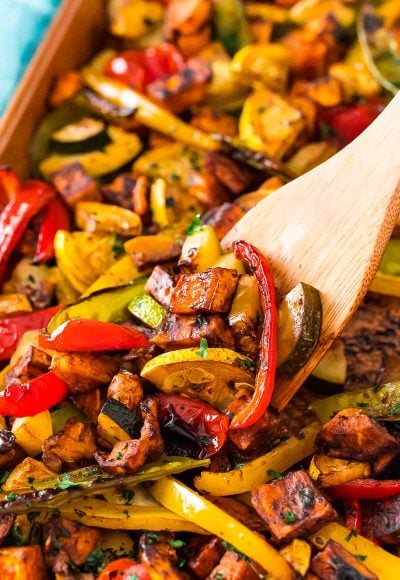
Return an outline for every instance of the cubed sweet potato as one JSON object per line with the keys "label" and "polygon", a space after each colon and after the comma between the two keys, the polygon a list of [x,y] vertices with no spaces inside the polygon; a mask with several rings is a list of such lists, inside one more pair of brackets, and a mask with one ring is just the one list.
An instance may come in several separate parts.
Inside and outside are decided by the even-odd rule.
{"label": "cubed sweet potato", "polygon": [[102,187],[101,192],[103,200],[111,204],[118,205],[126,209],[133,210],[133,194],[136,183],[136,181],[130,173],[122,173],[115,178],[112,182]]}
{"label": "cubed sweet potato", "polygon": [[97,387],[105,385],[109,383],[114,375],[118,370],[119,364],[117,360],[111,356],[104,354],[98,354],[94,357],[92,353],[66,353],[58,352],[53,356],[50,368],[54,373],[66,382],[71,392],[75,394],[86,393]]}
{"label": "cubed sweet potato", "polygon": [[238,280],[238,275],[236,270],[216,267],[205,271],[193,274],[182,274],[178,279],[171,296],[170,311],[176,314],[180,314],[207,313],[211,314],[226,313],[229,311],[236,288]]}
{"label": "cubed sweet potato", "polygon": [[207,225],[212,225],[219,240],[222,240],[230,230],[241,218],[245,213],[239,206],[229,202],[227,202],[206,212],[202,218],[202,222]]}
{"label": "cubed sweet potato", "polygon": [[173,289],[174,283],[173,277],[166,269],[156,265],[146,283],[145,290],[157,301],[165,307],[169,308],[171,294]]}
{"label": "cubed sweet potato", "polygon": [[378,577],[367,568],[367,566],[337,542],[330,539],[325,548],[311,560],[311,571],[315,573],[320,578],[324,580],[341,580],[345,578],[357,578],[357,580],[378,580]]}
{"label": "cubed sweet potato", "polygon": [[234,161],[224,154],[213,151],[208,151],[206,157],[206,167],[209,172],[216,177],[217,181],[231,192],[235,196],[239,195],[255,187],[260,183],[259,172],[241,163]]}
{"label": "cubed sweet potato", "polygon": [[234,348],[234,342],[232,333],[223,320],[219,315],[181,316],[173,314],[169,314],[165,318],[157,333],[150,338],[151,342],[162,348],[170,350],[181,348],[188,348],[198,346],[201,338],[206,338],[209,346],[218,347]]}
{"label": "cubed sweet potato", "polygon": [[237,135],[238,129],[237,119],[233,116],[222,111],[206,106],[197,108],[190,122],[191,125],[209,134],[218,133],[227,136],[233,137]]}
{"label": "cubed sweet potato", "polygon": [[96,183],[88,174],[84,172],[83,167],[77,162],[66,166],[54,173],[51,177],[51,181],[55,188],[60,194],[66,203],[73,208],[79,201],[101,201],[101,197],[97,187]]}
{"label": "cubed sweet potato", "polygon": [[218,580],[222,579],[237,580],[259,580],[260,576],[254,567],[249,564],[241,555],[233,551],[227,551],[222,558],[217,566],[212,571],[209,577],[209,580]]}
{"label": "cubed sweet potato", "polygon": [[157,534],[157,539],[154,538],[154,534],[144,533],[139,536],[139,561],[146,564],[151,571],[151,576],[153,580],[160,580],[164,578],[170,580],[179,580],[183,579],[183,575],[178,570],[176,566],[178,559],[176,549],[170,544],[174,538],[174,535],[166,532]]}
{"label": "cubed sweet potato", "polygon": [[76,566],[84,564],[88,556],[92,552],[98,547],[101,537],[99,529],[92,527],[54,515],[46,523],[44,529],[44,537],[46,560],[55,573],[59,573],[61,577],[67,576],[66,572],[70,572],[73,578],[72,570],[69,567],[70,563]]}
{"label": "cubed sweet potato", "polygon": [[40,546],[36,545],[31,546],[0,548],[0,578],[3,580],[46,580],[47,577],[43,555]]}
{"label": "cubed sweet potato", "polygon": [[330,421],[323,425],[318,437],[318,442],[324,452],[333,457],[363,461],[377,462],[379,467],[383,468],[382,457],[386,465],[400,450],[399,443],[388,431],[384,425],[375,421],[361,409],[353,409],[349,408],[339,412]]}
{"label": "cubed sweet potato", "polygon": [[336,518],[336,513],[331,505],[314,484],[305,469],[287,474],[285,478],[271,483],[258,486],[252,490],[252,503],[259,515],[267,524],[273,535],[279,540],[290,540],[296,537],[310,534],[320,526]]}
{"label": "cubed sweet potato", "polygon": [[195,577],[202,580],[208,577],[209,575],[220,560],[225,550],[222,544],[222,539],[215,537],[204,537],[198,536],[192,539],[188,547],[190,556],[187,561],[186,566]]}
{"label": "cubed sweet potato", "polygon": [[189,108],[202,100],[206,93],[209,82],[211,79],[211,67],[209,63],[197,58],[192,58],[187,61],[184,67],[178,72],[168,77],[156,80],[151,83],[147,86],[147,93],[152,100],[174,112],[179,113]]}

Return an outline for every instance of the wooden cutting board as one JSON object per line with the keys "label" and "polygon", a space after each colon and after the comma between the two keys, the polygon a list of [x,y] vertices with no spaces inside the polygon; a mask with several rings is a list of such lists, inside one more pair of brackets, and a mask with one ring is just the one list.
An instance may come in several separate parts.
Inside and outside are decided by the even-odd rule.
{"label": "wooden cutting board", "polygon": [[64,0],[44,40],[36,53],[4,115],[0,120],[0,164],[11,165],[22,178],[29,176],[28,154],[29,145],[33,131],[45,112],[47,96],[54,79],[61,73],[68,70],[81,67],[93,54],[103,46],[107,31],[106,0]]}

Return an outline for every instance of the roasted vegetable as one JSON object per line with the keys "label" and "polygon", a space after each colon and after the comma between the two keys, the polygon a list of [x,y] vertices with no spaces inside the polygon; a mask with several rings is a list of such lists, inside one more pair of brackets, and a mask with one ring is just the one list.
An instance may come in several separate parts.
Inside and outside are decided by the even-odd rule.
{"label": "roasted vegetable", "polygon": [[139,216],[130,210],[113,205],[94,202],[79,202],[75,207],[75,220],[78,227],[87,232],[98,233],[113,233],[128,237],[140,235],[142,230],[142,224]]}
{"label": "roasted vegetable", "polygon": [[192,226],[189,226],[188,234],[182,247],[181,253],[179,261],[179,266],[189,271],[199,272],[203,271],[212,266],[219,257],[221,253],[221,248],[218,239],[212,226],[202,226],[200,222],[200,217],[192,221]]}
{"label": "roasted vegetable", "polygon": [[146,294],[141,294],[136,297],[129,303],[128,308],[131,313],[145,324],[154,329],[158,328],[162,322],[166,314],[166,310],[150,296]]}
{"label": "roasted vegetable", "polygon": [[101,436],[106,439],[112,445],[119,441],[127,441],[133,438],[137,438],[140,430],[141,421],[138,415],[119,401],[112,398],[108,398],[102,407],[98,416],[98,424],[101,429]]}
{"label": "roasted vegetable", "polygon": [[46,410],[31,417],[24,417],[15,419],[12,428],[12,432],[15,436],[17,444],[25,450],[27,454],[33,457],[37,455],[41,452],[44,441],[53,434],[51,417],[49,411]]}
{"label": "roasted vegetable", "polygon": [[104,122],[100,120],[87,117],[75,123],[69,124],[53,132],[51,138],[51,145],[53,150],[59,153],[68,155],[84,153],[98,149],[102,149],[111,143],[111,139],[106,130]]}
{"label": "roasted vegetable", "polygon": [[334,485],[338,485],[350,481],[369,477],[371,470],[369,463],[358,461],[354,461],[336,458],[321,454],[313,455],[310,465],[309,472],[311,477],[320,487],[328,487]]}
{"label": "roasted vegetable", "polygon": [[7,580],[28,580],[32,578],[39,580],[45,580],[46,576],[46,569],[42,551],[39,545],[34,545],[30,546],[18,547],[0,548],[0,574],[2,579]]}

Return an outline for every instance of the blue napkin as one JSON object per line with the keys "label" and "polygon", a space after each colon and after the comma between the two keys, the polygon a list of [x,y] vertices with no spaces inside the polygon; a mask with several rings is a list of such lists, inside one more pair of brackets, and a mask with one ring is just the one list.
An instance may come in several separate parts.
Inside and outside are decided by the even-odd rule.
{"label": "blue napkin", "polygon": [[0,0],[0,115],[2,114],[25,69],[32,57],[61,1],[62,0]]}

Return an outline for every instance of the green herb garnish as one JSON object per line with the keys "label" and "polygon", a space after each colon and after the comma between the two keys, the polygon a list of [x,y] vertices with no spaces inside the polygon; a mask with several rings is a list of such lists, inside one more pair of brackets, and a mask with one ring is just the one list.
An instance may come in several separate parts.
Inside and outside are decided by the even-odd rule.
{"label": "green herb garnish", "polygon": [[286,522],[284,523],[293,523],[297,520],[297,516],[291,511],[287,511],[283,516],[283,520]]}
{"label": "green herb garnish", "polygon": [[267,472],[267,476],[273,479],[278,479],[282,478],[282,473],[279,471],[271,469],[268,469]]}
{"label": "green herb garnish", "polygon": [[344,538],[347,542],[351,540],[353,537],[357,537],[357,535],[358,535],[356,530],[351,530],[348,535]]}
{"label": "green herb garnish", "polygon": [[196,214],[193,218],[187,230],[187,235],[189,236],[194,234],[194,233],[202,230],[201,218],[201,214]]}
{"label": "green herb garnish", "polygon": [[175,539],[170,541],[170,546],[174,548],[183,548],[186,544],[186,542],[182,540],[178,539]]}
{"label": "green herb garnish", "polygon": [[201,338],[200,341],[200,346],[199,350],[196,351],[196,354],[200,356],[201,358],[206,359],[207,359],[208,354],[207,349],[208,351],[208,342],[206,338]]}
{"label": "green herb garnish", "polygon": [[112,246],[112,250],[116,258],[126,254],[124,247],[118,234],[114,232],[113,235]]}

